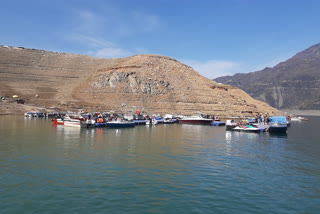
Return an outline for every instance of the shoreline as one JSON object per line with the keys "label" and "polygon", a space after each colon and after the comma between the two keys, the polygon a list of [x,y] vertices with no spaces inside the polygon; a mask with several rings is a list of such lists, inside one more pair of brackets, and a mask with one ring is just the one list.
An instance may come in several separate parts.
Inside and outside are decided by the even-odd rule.
{"label": "shoreline", "polygon": [[[54,110],[44,107],[36,106],[28,104],[21,104],[5,102],[0,102],[0,115],[22,115],[26,112],[31,111],[36,111],[51,112]],[[279,109],[279,111],[281,111],[287,114],[291,115],[300,116],[298,115],[305,116],[320,116],[320,110],[306,110],[286,109]]]}
{"label": "shoreline", "polygon": [[283,109],[280,111],[282,111],[286,113],[294,115],[309,116],[320,116],[320,110],[301,110],[287,109]]}

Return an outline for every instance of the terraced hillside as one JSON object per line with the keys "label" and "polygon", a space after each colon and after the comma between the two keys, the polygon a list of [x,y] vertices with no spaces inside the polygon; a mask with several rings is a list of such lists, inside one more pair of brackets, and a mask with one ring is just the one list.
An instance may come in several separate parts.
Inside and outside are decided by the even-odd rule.
{"label": "terraced hillside", "polygon": [[224,116],[251,116],[257,112],[264,112],[273,115],[282,113],[263,102],[255,100],[243,91],[235,87],[217,83],[202,76],[190,67],[168,57],[157,55],[138,55],[126,58],[114,59],[100,59],[82,55],[51,52],[31,49],[0,46],[0,68],[1,96],[11,97],[14,93],[26,99],[26,104],[50,110],[67,110],[74,111],[81,109],[88,111],[121,111],[130,110],[135,106],[140,108],[149,113],[167,113],[194,114],[199,112]]}

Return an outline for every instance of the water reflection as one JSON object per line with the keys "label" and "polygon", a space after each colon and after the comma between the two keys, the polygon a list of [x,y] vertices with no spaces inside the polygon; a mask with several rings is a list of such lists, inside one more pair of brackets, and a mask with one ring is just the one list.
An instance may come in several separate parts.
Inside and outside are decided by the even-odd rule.
{"label": "water reflection", "polygon": [[264,134],[271,137],[280,138],[287,138],[288,136],[288,134],[286,133],[282,133],[272,132],[268,132]]}
{"label": "water reflection", "polygon": [[247,132],[235,131],[231,131],[227,130],[225,134],[225,136],[226,142],[230,143],[233,139],[234,138],[238,138],[255,139],[262,139],[268,137],[283,138],[287,138],[289,134],[285,133],[269,132]]}
{"label": "water reflection", "polygon": [[[320,148],[318,131],[311,132],[310,127],[317,127],[320,121],[308,126],[290,126],[288,135],[276,135],[269,133],[244,133],[228,131],[223,127],[184,125],[179,124],[150,126],[138,126],[132,129],[110,129],[106,128],[84,129],[52,125],[51,121],[22,119],[10,122],[0,119],[1,140],[0,145],[0,164],[3,169],[0,173],[1,188],[5,190],[1,199],[8,213],[32,213],[52,207],[56,213],[63,212],[67,209],[79,208],[78,213],[102,212],[129,213],[148,213],[152,210],[161,213],[234,213],[268,213],[271,209],[276,213],[317,213],[319,205],[319,154]],[[19,201],[24,201],[28,198],[27,203],[15,203]]]}

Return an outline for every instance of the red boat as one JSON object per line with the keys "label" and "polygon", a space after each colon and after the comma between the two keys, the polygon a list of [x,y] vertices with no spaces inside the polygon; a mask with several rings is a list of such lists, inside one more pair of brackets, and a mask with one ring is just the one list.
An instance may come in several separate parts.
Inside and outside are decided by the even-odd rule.
{"label": "red boat", "polygon": [[54,125],[55,124],[60,125],[64,125],[64,121],[60,118],[54,118],[56,119],[52,119]]}

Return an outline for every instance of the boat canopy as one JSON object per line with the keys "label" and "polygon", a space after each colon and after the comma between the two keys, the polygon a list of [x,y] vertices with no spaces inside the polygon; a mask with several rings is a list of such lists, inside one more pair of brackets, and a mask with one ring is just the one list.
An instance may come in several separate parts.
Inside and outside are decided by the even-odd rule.
{"label": "boat canopy", "polygon": [[285,124],[287,123],[287,117],[285,116],[271,116],[270,119],[272,123]]}

